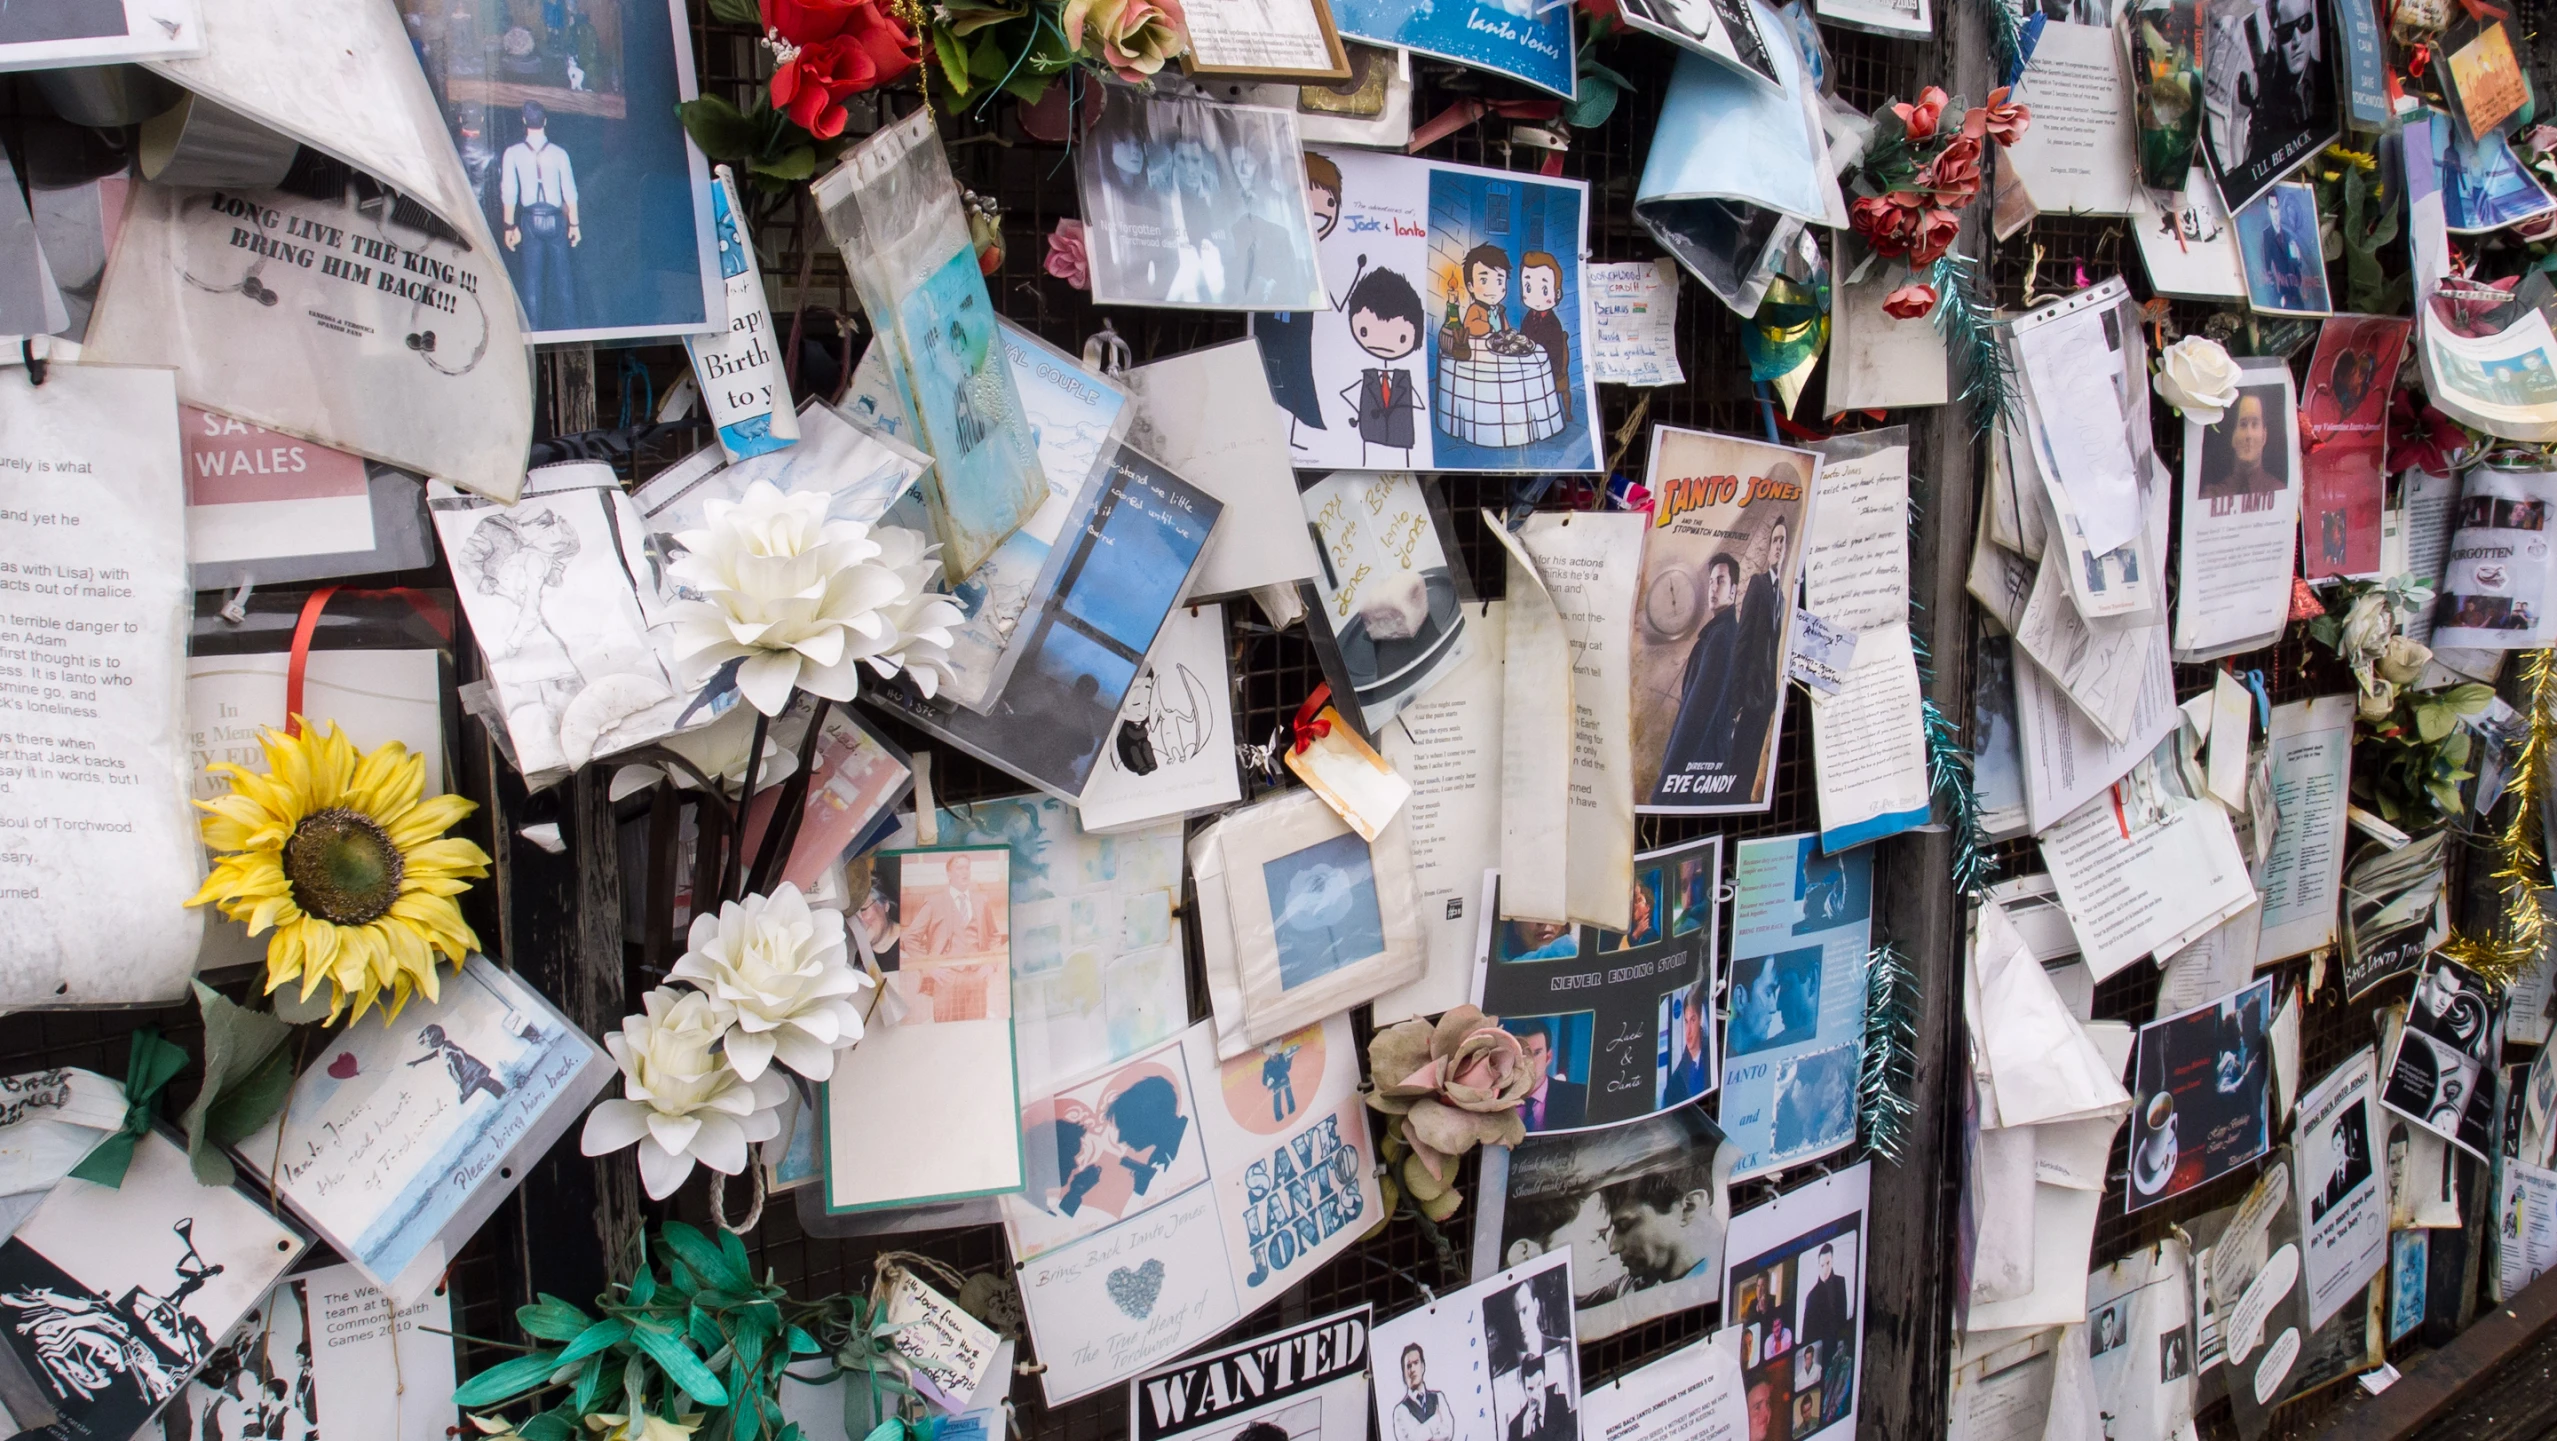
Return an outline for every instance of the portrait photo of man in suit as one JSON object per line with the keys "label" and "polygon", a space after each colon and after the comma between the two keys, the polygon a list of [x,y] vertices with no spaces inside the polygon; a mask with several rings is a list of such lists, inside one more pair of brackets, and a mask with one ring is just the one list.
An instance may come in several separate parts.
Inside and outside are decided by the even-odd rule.
{"label": "portrait photo of man in suit", "polygon": [[980,866],[965,851],[948,855],[941,886],[916,886],[917,857],[907,862],[905,957],[908,961],[954,960],[1009,954],[1008,903],[1000,863],[987,868],[997,878],[990,883],[980,875]]}
{"label": "portrait photo of man in suit", "polygon": [[[1523,1017],[1503,1019],[1502,1026],[1517,1037],[1528,1062],[1543,1079],[1522,1105],[1520,1116],[1529,1132],[1577,1127],[1585,1122],[1587,1111],[1587,1082],[1570,1078],[1575,1056],[1585,1066],[1586,1013],[1568,1017]],[[1584,1045],[1574,1054],[1558,1042],[1576,1022]]]}

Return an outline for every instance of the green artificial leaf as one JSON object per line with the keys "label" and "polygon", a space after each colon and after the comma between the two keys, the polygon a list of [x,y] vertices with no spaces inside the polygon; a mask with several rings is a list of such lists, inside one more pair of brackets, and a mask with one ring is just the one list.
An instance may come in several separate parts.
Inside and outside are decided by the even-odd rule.
{"label": "green artificial leaf", "polygon": [[751,1260],[738,1233],[721,1228],[715,1236],[720,1250],[732,1273],[741,1279],[742,1287],[751,1288],[753,1284],[753,1270]]}
{"label": "green artificial leaf", "polygon": [[1036,104],[1044,95],[1055,77],[1039,71],[1034,63],[1026,65],[1002,86],[1003,90],[1025,104]]}
{"label": "green artificial leaf", "polygon": [[637,1269],[629,1285],[628,1292],[628,1303],[634,1307],[646,1307],[655,1300],[658,1289],[658,1279],[645,1251],[645,1240],[643,1235],[643,1248]]}
{"label": "green artificial leaf", "polygon": [[756,0],[707,0],[707,8],[713,18],[727,23],[751,25],[761,30],[763,26],[763,20]]}
{"label": "green artificial leaf", "polygon": [[807,180],[816,173],[816,154],[813,146],[801,145],[786,150],[776,157],[753,159],[747,166],[750,173],[787,181]]}
{"label": "green artificial leaf", "polygon": [[[593,1326],[611,1323],[596,1323],[576,1306],[547,1293],[538,1293],[538,1303],[519,1307],[516,1313],[518,1324],[527,1333],[543,1340],[556,1341],[573,1341]],[[570,1355],[562,1361],[578,1359]]]}
{"label": "green artificial leaf", "polygon": [[647,1327],[635,1330],[632,1340],[662,1368],[670,1381],[696,1401],[709,1406],[729,1405],[729,1392],[680,1339]]}
{"label": "green artificial leaf", "polygon": [[900,1441],[905,1429],[905,1425],[901,1418],[892,1417],[881,1422],[868,1433],[863,1441]]}
{"label": "green artificial leaf", "polygon": [[763,125],[739,111],[726,100],[714,95],[683,102],[677,107],[685,131],[711,160],[733,163],[749,160],[763,149]]}
{"label": "green artificial leaf", "polygon": [[564,1404],[535,1416],[517,1428],[517,1434],[525,1441],[571,1441],[585,1433],[580,1425],[580,1412]]}
{"label": "green artificial leaf", "polygon": [[559,1351],[542,1350],[508,1360],[479,1373],[456,1390],[453,1396],[454,1404],[465,1409],[499,1404],[547,1382],[559,1366]]}
{"label": "green artificial leaf", "polygon": [[581,1416],[592,1406],[597,1397],[618,1388],[621,1367],[608,1365],[609,1355],[599,1354],[587,1358],[573,1389],[570,1403]]}
{"label": "green artificial leaf", "polygon": [[674,1258],[700,1279],[694,1290],[715,1289],[735,1292],[749,1290],[752,1284],[750,1271],[741,1256],[733,1263],[728,1255],[699,1230],[682,1222],[668,1222],[660,1228],[661,1239]]}
{"label": "green artificial leaf", "polygon": [[812,1335],[802,1328],[794,1325],[788,1328],[787,1335],[789,1346],[789,1353],[793,1356],[818,1355],[824,1348]]}
{"label": "green artificial leaf", "polygon": [[628,1321],[613,1318],[595,1323],[571,1339],[562,1357],[562,1363],[586,1359],[629,1339],[633,1328]]}
{"label": "green artificial leaf", "polygon": [[943,76],[945,89],[952,93],[954,101],[965,96],[972,87],[967,80],[970,64],[966,46],[960,39],[939,26],[932,26],[929,31],[935,58]]}
{"label": "green artificial leaf", "polygon": [[236,1169],[221,1149],[253,1134],[280,1110],[293,1081],[292,1055],[284,1046],[292,1028],[271,1014],[237,1005],[198,981],[193,983],[204,1029],[204,1083],[180,1121],[195,1179],[204,1185],[226,1186],[236,1180]]}

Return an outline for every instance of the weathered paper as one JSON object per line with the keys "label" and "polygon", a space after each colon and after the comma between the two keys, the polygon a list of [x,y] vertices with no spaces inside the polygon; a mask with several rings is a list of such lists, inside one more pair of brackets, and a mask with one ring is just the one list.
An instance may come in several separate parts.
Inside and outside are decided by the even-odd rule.
{"label": "weathered paper", "polygon": [[2015,665],[2017,708],[2029,825],[2038,834],[2120,778],[2181,724],[2181,713],[2174,702],[2173,680],[2164,627],[2146,627],[2144,644],[2121,664],[2138,667],[2138,686],[2127,735],[2120,743],[2109,738],[2072,702],[2061,684],[2027,659]]}
{"label": "weathered paper", "polygon": [[1568,639],[1573,717],[1565,855],[1570,919],[1621,930],[1628,926],[1634,842],[1634,801],[1631,744],[1631,654],[1636,594],[1646,517],[1636,512],[1542,513],[1529,516],[1516,535],[1534,561]]}
{"label": "weathered paper", "polygon": [[2254,962],[2263,965],[2334,944],[2337,934],[2345,843],[2355,699],[2348,693],[2275,707],[2268,737],[2273,793],[2280,817],[2271,851],[2257,880],[2263,898],[2262,929]]}
{"label": "weathered paper", "polygon": [[2388,1199],[2377,1161],[2381,1116],[2376,1104],[2376,1051],[2367,1046],[2326,1075],[2301,1098],[2293,1168],[2302,1219],[2306,1281],[2312,1330],[2361,1297],[2362,1290],[2384,1269],[2387,1253]]}
{"label": "weathered paper", "polygon": [[1567,869],[1552,862],[1566,842],[1571,810],[1570,788],[1574,742],[1573,671],[1569,636],[1528,552],[1492,512],[1483,513],[1488,531],[1503,545],[1507,558],[1507,612],[1501,696],[1500,911],[1509,918],[1561,925],[1572,923]]}
{"label": "weathered paper", "polygon": [[1403,710],[1379,736],[1380,750],[1414,789],[1404,813],[1419,901],[1419,919],[1427,962],[1423,977],[1377,997],[1374,1017],[1380,1026],[1416,1016],[1436,1015],[1471,999],[1483,917],[1484,873],[1500,865],[1503,834],[1503,694],[1509,601],[1495,601],[1472,607],[1473,643],[1464,660]]}
{"label": "weathered paper", "polygon": [[182,906],[205,875],[189,794],[191,753],[185,743],[185,640],[189,605],[177,407],[173,379],[166,370],[55,365],[43,387],[30,386],[22,368],[0,372],[0,653],[0,913],[10,940],[0,974],[0,1007],[168,1003],[184,997],[207,913]]}
{"label": "weathered paper", "polygon": [[2041,837],[2040,848],[2078,935],[2081,953],[2099,981],[2146,955],[2179,949],[2257,899],[2227,814],[2214,803],[2190,802],[2135,834],[2125,834],[2125,819],[2109,796],[2099,795]]}
{"label": "weathered paper", "polygon": [[1117,378],[1134,398],[1130,441],[1226,505],[1188,590],[1194,596],[1222,595],[1274,584],[1289,584],[1318,574],[1320,563],[1306,525],[1290,465],[1284,412],[1268,396],[1268,379],[1257,344],[1241,339],[1129,369]]}
{"label": "weathered paper", "polygon": [[1649,262],[1590,263],[1583,271],[1590,287],[1589,314],[1592,336],[1589,368],[1595,381],[1639,387],[1678,385],[1686,379],[1675,350],[1679,273],[1675,261],[1666,257]]}
{"label": "weathered paper", "polygon": [[1836,695],[1812,697],[1813,751],[1823,849],[1833,852],[1927,824],[1931,811],[1920,680],[1907,626],[1896,623],[1865,632],[1858,640],[1846,684]]}
{"label": "weathered paper", "polygon": [[2034,123],[2017,143],[2006,149],[2002,162],[2013,166],[2035,208],[2044,213],[2127,214],[2135,185],[2133,113],[2122,72],[2122,50],[2111,25],[2052,22],[2043,27],[2012,98],[2031,106]]}
{"label": "weathered paper", "polygon": [[2215,425],[2205,426],[2187,417],[2184,423],[2184,465],[2178,587],[2173,640],[2176,660],[2193,663],[2256,648],[2277,637],[2288,619],[2302,484],[2294,392],[2287,363],[2279,360],[2242,360],[2238,399]]}

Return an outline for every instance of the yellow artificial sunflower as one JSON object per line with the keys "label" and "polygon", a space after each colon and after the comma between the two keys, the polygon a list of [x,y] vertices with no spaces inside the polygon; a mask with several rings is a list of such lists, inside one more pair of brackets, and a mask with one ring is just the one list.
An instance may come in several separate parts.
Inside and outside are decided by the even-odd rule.
{"label": "yellow artificial sunflower", "polygon": [[422,797],[425,764],[396,741],[362,754],[332,724],[324,734],[303,722],[298,737],[262,730],[267,774],[222,762],[208,768],[227,775],[232,793],[196,804],[211,815],[200,824],[207,844],[221,854],[190,906],[212,903],[255,936],[274,928],[267,952],[267,993],[299,977],[305,1001],[325,982],[331,986],[330,1022],[351,1002],[358,1019],[389,989],[385,1018],[395,1017],[413,990],[438,998],[435,951],[459,966],[479,945],[453,899],[487,871],[490,858],[471,841],[442,834],[477,807],[459,796]]}

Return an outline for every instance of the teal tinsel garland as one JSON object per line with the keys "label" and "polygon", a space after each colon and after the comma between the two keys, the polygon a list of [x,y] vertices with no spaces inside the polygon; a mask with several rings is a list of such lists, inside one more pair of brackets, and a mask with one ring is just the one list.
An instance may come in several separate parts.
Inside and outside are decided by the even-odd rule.
{"label": "teal tinsel garland", "polygon": [[1915,1087],[1917,1020],[1922,994],[1916,974],[1896,947],[1887,942],[1869,952],[1867,964],[1867,997],[1857,1104],[1865,1144],[1871,1155],[1895,1164],[1905,1157],[1916,1107],[1911,1095]]}
{"label": "teal tinsel garland", "polygon": [[1985,852],[1972,758],[1951,719],[1930,699],[1922,699],[1922,712],[1927,744],[1930,791],[1946,812],[1953,843],[1951,875],[1959,895],[1976,896],[1992,880],[1995,867]]}
{"label": "teal tinsel garland", "polygon": [[[1987,298],[1978,263],[1950,249],[1931,266],[1930,280],[1939,297],[1931,320],[1944,341],[1961,386],[1957,400],[1968,410],[1975,440],[1989,434],[1996,421],[2015,404],[2017,392],[2012,359],[1997,338],[1994,306]],[[1993,8],[2003,8],[1999,0],[1989,0]]]}
{"label": "teal tinsel garland", "polygon": [[1982,0],[1985,24],[1997,57],[2001,85],[2012,86],[2019,81],[2035,47],[2045,22],[2039,7],[2032,7],[2030,19],[2006,0]]}

